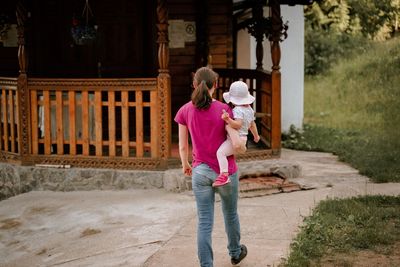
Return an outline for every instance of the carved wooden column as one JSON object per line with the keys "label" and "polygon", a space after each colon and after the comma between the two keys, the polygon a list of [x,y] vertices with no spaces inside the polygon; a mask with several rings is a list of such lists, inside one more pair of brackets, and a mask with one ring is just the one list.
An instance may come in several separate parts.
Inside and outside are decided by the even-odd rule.
{"label": "carved wooden column", "polygon": [[259,1],[258,2],[256,6],[252,8],[252,15],[253,17],[257,22],[255,31],[253,35],[255,37],[256,41],[256,69],[259,70],[263,70],[263,43],[264,35],[265,31],[263,23],[264,19],[263,8],[263,3]]}
{"label": "carved wooden column", "polygon": [[267,20],[264,16],[264,11],[263,9],[264,5],[264,1],[260,0],[256,0],[258,1],[253,1],[252,12],[252,18],[245,21],[245,26],[250,34],[256,39],[256,70],[263,70],[263,46],[264,34],[268,34],[269,30]]}
{"label": "carved wooden column", "polygon": [[29,99],[28,82],[27,75],[28,59],[27,54],[25,48],[25,38],[26,24],[28,16],[27,11],[22,1],[18,1],[16,8],[17,25],[18,43],[18,58],[19,66],[18,87],[18,91],[19,97],[16,99],[18,100],[19,112],[18,117],[19,121],[18,138],[19,136],[18,145],[18,149],[21,156],[22,163],[25,164],[29,162],[30,146],[30,134],[29,111]]}
{"label": "carved wooden column", "polygon": [[157,25],[158,33],[158,37],[157,41],[158,45],[158,61],[159,65],[158,86],[158,97],[159,119],[159,155],[162,160],[161,167],[166,167],[167,161],[171,154],[171,82],[168,65],[169,65],[168,28],[168,12],[165,0],[157,0],[157,17],[158,21]]}
{"label": "carved wooden column", "polygon": [[280,5],[278,0],[271,0],[270,3],[271,32],[270,39],[271,48],[272,66],[271,78],[272,94],[272,118],[271,125],[272,123],[271,138],[271,146],[273,154],[280,154],[281,144],[281,83],[280,62],[281,54],[280,47],[279,43],[281,40],[283,25],[280,12]]}

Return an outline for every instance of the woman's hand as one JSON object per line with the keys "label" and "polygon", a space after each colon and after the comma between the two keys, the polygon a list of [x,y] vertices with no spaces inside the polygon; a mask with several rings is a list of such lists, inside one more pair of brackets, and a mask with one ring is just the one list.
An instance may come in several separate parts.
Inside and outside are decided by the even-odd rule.
{"label": "woman's hand", "polygon": [[192,168],[189,163],[190,162],[185,162],[184,164],[183,162],[182,170],[184,174],[184,175],[189,176],[193,175],[192,174]]}
{"label": "woman's hand", "polygon": [[254,136],[254,142],[257,143],[259,142],[260,138],[260,136],[258,134]]}

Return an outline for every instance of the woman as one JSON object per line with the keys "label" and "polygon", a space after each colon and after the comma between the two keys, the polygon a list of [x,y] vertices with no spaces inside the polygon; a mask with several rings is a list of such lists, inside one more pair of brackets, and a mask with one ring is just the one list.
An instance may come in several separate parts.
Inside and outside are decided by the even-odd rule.
{"label": "woman", "polygon": [[[237,211],[238,191],[238,183],[237,166],[233,156],[228,157],[228,171],[231,182],[224,187],[213,188],[212,185],[220,172],[216,153],[219,147],[226,139],[225,121],[220,118],[225,109],[232,117],[232,112],[228,105],[212,98],[216,85],[218,76],[215,72],[205,66],[196,71],[193,81],[194,90],[192,94],[191,101],[182,106],[177,113],[175,120],[179,125],[179,151],[184,174],[192,177],[192,185],[197,207],[198,219],[197,239],[199,260],[202,267],[213,267],[212,232],[214,218],[215,191],[219,193],[221,200],[226,232],[228,240],[228,249],[232,264],[238,264],[247,254],[247,247],[240,244],[240,225]],[[192,147],[192,168],[188,160],[189,146],[189,132],[191,137]]]}

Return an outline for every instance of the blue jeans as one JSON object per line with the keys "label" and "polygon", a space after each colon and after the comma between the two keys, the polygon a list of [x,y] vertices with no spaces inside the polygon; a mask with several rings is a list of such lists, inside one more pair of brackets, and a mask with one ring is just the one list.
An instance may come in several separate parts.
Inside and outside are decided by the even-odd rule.
{"label": "blue jeans", "polygon": [[219,193],[221,200],[226,232],[228,240],[228,246],[229,256],[237,258],[241,254],[240,242],[240,228],[239,217],[237,212],[238,192],[238,174],[236,173],[230,176],[231,182],[228,184],[217,188],[213,188],[212,185],[218,175],[207,164],[202,164],[193,168],[192,173],[192,186],[196,201],[198,217],[197,242],[198,244],[198,258],[202,267],[213,267],[212,232],[214,220],[214,212],[215,192]]}

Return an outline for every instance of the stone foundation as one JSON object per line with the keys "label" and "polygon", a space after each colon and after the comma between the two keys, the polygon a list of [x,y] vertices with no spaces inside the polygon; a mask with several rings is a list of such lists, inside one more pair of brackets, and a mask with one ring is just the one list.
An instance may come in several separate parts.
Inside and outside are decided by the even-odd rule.
{"label": "stone foundation", "polygon": [[[143,171],[77,168],[63,169],[15,165],[7,163],[0,163],[0,200],[2,200],[16,195],[34,190],[67,191],[108,190],[145,189],[163,188],[169,191],[180,192],[191,190],[191,178],[183,175],[180,169],[171,169],[164,171]],[[278,160],[262,160],[264,161],[239,162],[239,177],[250,174],[265,173],[272,173],[284,178],[294,178],[300,176],[300,166],[289,162],[282,162]]]}
{"label": "stone foundation", "polygon": [[22,166],[4,163],[0,163],[0,200],[23,193],[34,190],[66,191],[91,190],[110,190],[114,189],[118,190],[129,189],[163,188],[163,180],[164,172],[156,171],[131,171],[119,170],[74,168],[64,169]]}

